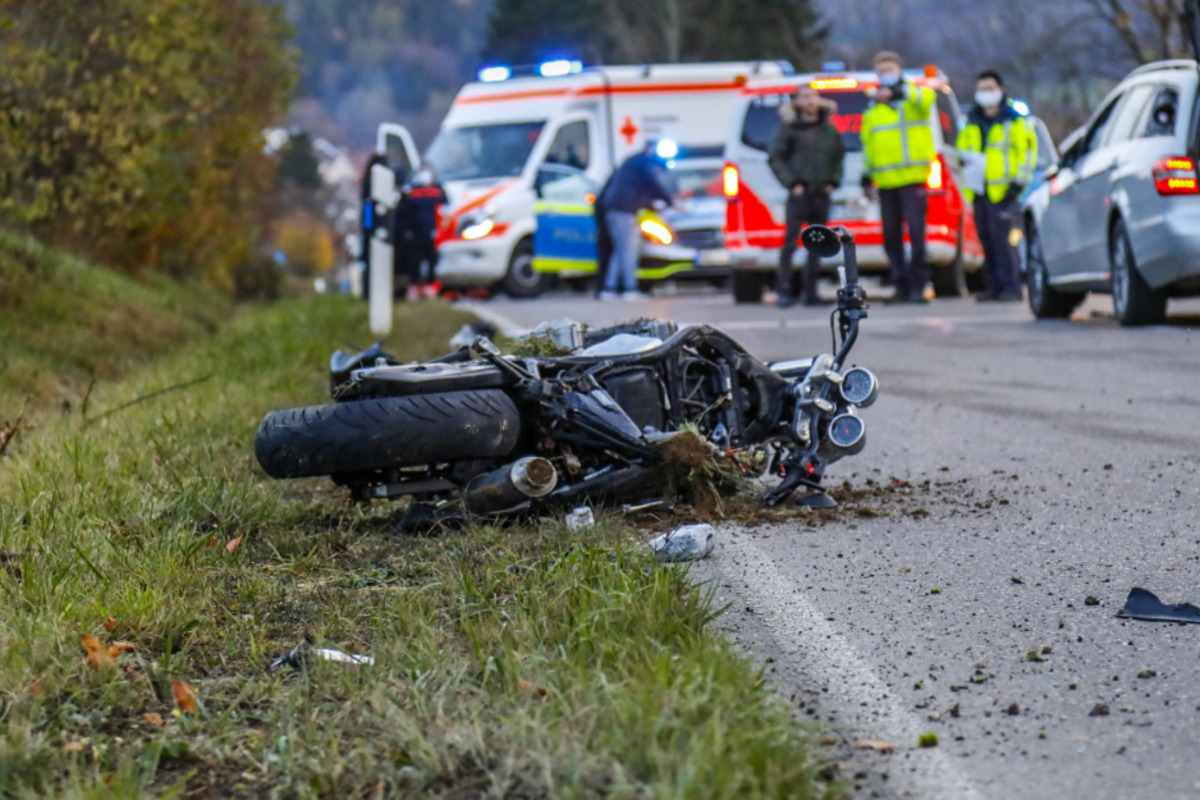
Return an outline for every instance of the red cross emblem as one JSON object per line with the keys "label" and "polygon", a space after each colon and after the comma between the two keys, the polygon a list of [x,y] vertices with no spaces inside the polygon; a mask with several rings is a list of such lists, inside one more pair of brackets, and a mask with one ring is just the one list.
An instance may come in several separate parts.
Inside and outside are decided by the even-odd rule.
{"label": "red cross emblem", "polygon": [[624,136],[628,145],[632,145],[636,137],[640,130],[635,124],[630,116],[626,116],[623,126],[618,132]]}

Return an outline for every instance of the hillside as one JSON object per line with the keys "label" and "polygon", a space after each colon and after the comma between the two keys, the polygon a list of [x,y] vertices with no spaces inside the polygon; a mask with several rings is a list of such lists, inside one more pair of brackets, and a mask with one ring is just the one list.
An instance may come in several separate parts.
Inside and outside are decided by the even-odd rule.
{"label": "hillside", "polygon": [[230,311],[229,303],[214,292],[156,276],[140,281],[44,246],[30,237],[0,230],[0,422],[15,417],[28,396],[30,410],[78,407],[94,379],[98,385],[112,380],[199,335],[213,332]]}

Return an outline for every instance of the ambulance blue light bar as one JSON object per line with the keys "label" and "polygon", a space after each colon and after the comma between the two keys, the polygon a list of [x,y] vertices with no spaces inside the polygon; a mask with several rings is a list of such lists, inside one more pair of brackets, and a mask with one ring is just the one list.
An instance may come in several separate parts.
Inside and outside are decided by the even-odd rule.
{"label": "ambulance blue light bar", "polygon": [[506,80],[512,77],[512,69],[506,66],[500,65],[495,65],[482,68],[477,75],[480,82],[498,82]]}
{"label": "ambulance blue light bar", "polygon": [[674,159],[679,155],[680,149],[678,145],[675,141],[668,139],[662,139],[657,142],[655,149],[657,157],[665,161],[669,161]]}
{"label": "ambulance blue light bar", "polygon": [[543,77],[558,77],[581,72],[583,67],[582,62],[577,60],[558,59],[541,63],[537,68],[538,74]]}
{"label": "ambulance blue light bar", "polygon": [[1015,98],[1012,102],[1012,106],[1014,111],[1021,116],[1029,116],[1031,112],[1029,105],[1025,102]]}

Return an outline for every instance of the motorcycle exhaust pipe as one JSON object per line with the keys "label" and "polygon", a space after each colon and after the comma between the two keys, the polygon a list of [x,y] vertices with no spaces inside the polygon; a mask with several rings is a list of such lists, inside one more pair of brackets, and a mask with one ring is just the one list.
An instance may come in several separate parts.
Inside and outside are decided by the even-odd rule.
{"label": "motorcycle exhaust pipe", "polygon": [[463,493],[463,504],[466,510],[473,514],[485,514],[503,511],[519,505],[529,500],[544,497],[556,488],[558,477],[557,471],[549,460],[539,457],[525,457],[511,464],[476,478],[469,483]]}

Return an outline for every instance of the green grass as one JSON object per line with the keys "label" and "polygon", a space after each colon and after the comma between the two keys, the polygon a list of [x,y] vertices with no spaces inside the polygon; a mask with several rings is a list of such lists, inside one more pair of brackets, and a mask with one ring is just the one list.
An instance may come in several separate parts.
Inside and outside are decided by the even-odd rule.
{"label": "green grass", "polygon": [[[213,373],[213,379],[139,403],[87,425],[76,413],[48,416],[16,441],[0,473],[0,797],[421,797],[806,798],[830,789],[814,783],[808,734],[771,695],[755,668],[712,629],[709,599],[680,569],[659,567],[621,522],[608,517],[587,534],[570,534],[558,519],[520,527],[477,527],[432,539],[394,535],[395,505],[355,506],[326,480],[273,482],[260,473],[251,451],[257,421],[270,408],[320,402],[326,397],[325,359],[335,346],[369,343],[362,304],[336,297],[297,300],[242,314],[209,339],[192,343],[123,380],[96,386],[91,418],[158,389]],[[411,359],[438,355],[465,316],[439,303],[399,305],[391,349]],[[265,671],[271,656],[302,641],[374,655],[374,667],[319,663],[306,670]],[[87,633],[134,646],[113,665],[90,667],[80,641]],[[176,713],[170,684],[180,679],[197,687],[198,713]]]}
{"label": "green grass", "polygon": [[79,405],[93,378],[98,383],[110,381],[199,335],[210,334],[230,311],[229,303],[208,289],[181,285],[161,276],[148,276],[142,282],[39,244],[30,237],[0,229],[0,421],[13,419],[28,397],[31,409]]}

